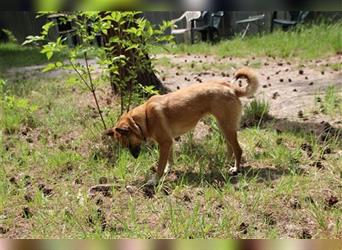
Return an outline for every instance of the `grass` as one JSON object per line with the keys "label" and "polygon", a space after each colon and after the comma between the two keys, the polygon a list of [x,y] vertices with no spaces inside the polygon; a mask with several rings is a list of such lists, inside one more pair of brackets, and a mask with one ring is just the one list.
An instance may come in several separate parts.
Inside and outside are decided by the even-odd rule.
{"label": "grass", "polygon": [[[128,151],[103,141],[101,123],[94,113],[92,98],[81,90],[65,84],[67,75],[47,76],[34,71],[4,74],[6,95],[27,100],[27,106],[37,106],[30,114],[31,123],[24,119],[19,119],[14,130],[9,134],[1,117],[0,153],[0,237],[21,238],[82,238],[93,239],[126,238],[232,238],[342,238],[341,184],[342,166],[340,133],[322,142],[304,126],[300,129],[275,130],[277,119],[264,120],[270,104],[264,100],[254,100],[244,110],[246,118],[253,118],[254,123],[248,124],[239,131],[239,140],[244,152],[244,168],[240,174],[233,177],[228,175],[229,163],[226,159],[225,142],[213,118],[205,118],[204,123],[213,129],[199,141],[190,133],[182,137],[175,147],[175,163],[171,173],[151,195],[144,190],[143,185],[150,176],[150,168],[155,164],[158,157],[158,147],[149,144],[144,147],[138,159],[131,157]],[[108,124],[112,125],[118,117],[119,113],[117,100],[110,96],[110,87],[104,82],[99,88],[99,99]],[[341,119],[338,91],[332,87],[327,89],[320,102],[334,119]],[[88,192],[90,187],[105,182],[113,184],[109,192],[90,196]],[[25,118],[25,112],[8,107],[6,119],[18,116]],[[170,63],[166,57],[161,63],[166,66]],[[114,99],[111,105],[105,101],[109,98]],[[293,33],[284,33],[292,39]],[[210,53],[216,48],[207,47]],[[302,126],[298,121],[288,121]]]}
{"label": "grass", "polygon": [[234,56],[238,57],[257,56],[272,56],[284,58],[288,58],[297,57],[303,59],[312,59],[329,55],[342,51],[341,37],[340,32],[342,28],[342,22],[337,23],[332,25],[323,23],[319,25],[305,26],[300,27],[296,30],[291,32],[276,31],[272,33],[260,36],[253,36],[242,39],[239,36],[230,40],[224,40],[212,46],[208,46],[206,43],[199,43],[191,45],[183,44],[175,46],[166,46],[166,47],[159,46],[152,48],[151,53],[166,53],[165,47],[171,53],[182,54],[190,53],[191,54],[198,54],[222,56]]}
{"label": "grass", "polygon": [[[11,43],[0,43],[0,73],[12,67],[17,67],[30,66],[35,65],[46,64],[48,61],[45,55],[40,53],[38,48],[27,46],[21,46],[17,44]],[[63,55],[59,55],[53,56],[52,61],[63,59]]]}
{"label": "grass", "polygon": [[248,126],[255,125],[259,125],[264,121],[270,118],[269,114],[269,110],[270,108],[269,103],[265,100],[261,100],[253,99],[251,102],[246,105],[244,110],[244,114],[242,118],[242,123]]}
{"label": "grass", "polygon": [[[75,93],[57,77],[37,83],[30,92],[22,91],[23,97],[29,99],[40,107],[33,114],[39,125],[29,129],[28,134],[2,134],[1,164],[6,167],[0,169],[0,226],[8,230],[10,237],[51,238],[158,238],[162,237],[189,238],[257,238],[302,237],[302,231],[307,230],[316,238],[340,238],[342,232],[340,204],[329,207],[326,200],[332,195],[341,199],[339,190],[342,161],[332,153],[323,163],[326,169],[320,170],[309,165],[317,160],[326,146],[336,153],[341,146],[337,141],[321,145],[308,133],[289,130],[281,134],[274,132],[272,123],[242,129],[239,136],[248,165],[240,176],[232,178],[227,173],[224,141],[221,134],[215,130],[199,143],[190,136],[185,136],[175,154],[174,174],[178,176],[175,181],[166,180],[157,190],[153,198],[148,198],[139,188],[149,176],[149,170],[158,156],[157,147],[151,146],[144,149],[139,159],[134,160],[126,150],[116,149],[118,155],[112,160],[108,159],[100,137],[99,121],[89,118],[81,124],[80,119],[92,102],[91,97],[81,106],[79,102],[79,93]],[[88,195],[89,187],[98,183],[101,177],[115,184],[109,196],[98,195],[92,199]],[[264,114],[268,106],[265,102],[259,101],[247,108],[248,115]],[[300,147],[305,142],[312,145],[313,158],[309,158]],[[135,192],[129,193],[126,189],[127,184],[133,186]],[[300,208],[292,208],[293,199],[298,201]],[[213,119],[208,119],[209,124],[215,127]],[[63,95],[58,95],[55,88],[59,88]],[[117,117],[115,108],[110,116]],[[30,213],[24,216],[25,209],[29,209]],[[51,108],[46,113],[47,102]],[[29,126],[23,122],[21,129]]]}
{"label": "grass", "polygon": [[342,112],[342,101],[341,88],[333,85],[330,85],[325,89],[323,93],[319,94],[318,92],[315,96],[315,101],[316,107],[314,111],[315,113],[320,112],[325,115],[333,119],[337,119],[341,116]]}
{"label": "grass", "polygon": [[332,116],[336,115],[336,114],[340,116],[342,115],[342,97],[340,93],[336,87],[334,86],[330,86],[326,89],[323,104],[323,109],[324,113],[325,113]]}

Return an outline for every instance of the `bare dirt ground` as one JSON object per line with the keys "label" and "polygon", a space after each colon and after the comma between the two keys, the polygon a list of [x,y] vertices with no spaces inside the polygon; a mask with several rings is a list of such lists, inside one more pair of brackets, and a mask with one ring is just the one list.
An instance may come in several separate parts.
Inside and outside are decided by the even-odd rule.
{"label": "bare dirt ground", "polygon": [[[164,82],[165,86],[173,90],[188,86],[201,80],[203,82],[210,79],[222,78],[222,74],[226,75],[227,80],[232,80],[234,71],[243,66],[249,66],[255,69],[259,76],[260,87],[257,92],[256,97],[265,99],[271,103],[271,114],[280,117],[296,117],[299,110],[312,107],[314,96],[323,92],[327,86],[335,85],[342,90],[342,73],[341,69],[333,69],[328,66],[337,64],[342,62],[342,55],[331,56],[325,59],[311,60],[307,63],[303,63],[296,59],[292,60],[277,59],[270,57],[256,58],[254,57],[245,59],[228,57],[226,58],[219,58],[211,56],[158,55],[157,59],[163,57],[169,58],[172,66],[162,66],[157,68],[161,72],[168,72]],[[204,70],[200,72],[185,71],[183,65],[192,63],[197,64],[212,63],[213,67],[207,66],[208,70]],[[221,64],[218,69],[216,64]],[[228,65],[225,69],[223,65]],[[184,79],[187,77],[190,81]]]}

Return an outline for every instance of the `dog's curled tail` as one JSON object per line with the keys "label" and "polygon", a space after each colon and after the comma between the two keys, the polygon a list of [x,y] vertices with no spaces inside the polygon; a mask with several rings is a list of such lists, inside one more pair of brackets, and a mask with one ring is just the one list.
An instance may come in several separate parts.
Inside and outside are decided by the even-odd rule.
{"label": "dog's curled tail", "polygon": [[237,89],[236,90],[236,95],[239,97],[250,97],[254,95],[257,89],[259,84],[256,74],[252,69],[245,67],[244,68],[238,69],[234,74],[234,78],[237,79],[242,78],[246,78],[248,83],[245,87],[241,87]]}

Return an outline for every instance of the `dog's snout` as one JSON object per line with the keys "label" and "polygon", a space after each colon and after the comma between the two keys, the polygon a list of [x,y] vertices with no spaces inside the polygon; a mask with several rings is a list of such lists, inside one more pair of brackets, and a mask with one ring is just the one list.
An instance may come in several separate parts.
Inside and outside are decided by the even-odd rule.
{"label": "dog's snout", "polygon": [[140,154],[140,150],[141,150],[140,146],[129,146],[129,150],[134,158],[138,158],[139,154]]}

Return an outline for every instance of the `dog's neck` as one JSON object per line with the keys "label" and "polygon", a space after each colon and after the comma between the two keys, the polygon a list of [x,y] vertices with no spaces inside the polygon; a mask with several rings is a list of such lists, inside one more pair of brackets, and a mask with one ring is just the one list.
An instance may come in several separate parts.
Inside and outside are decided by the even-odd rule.
{"label": "dog's neck", "polygon": [[[130,114],[132,118],[139,128],[141,132],[141,134],[144,140],[146,141],[146,140],[149,136],[147,122],[146,118],[146,114],[145,110],[144,105],[140,105],[142,106],[139,106],[130,111],[131,114]],[[140,112],[140,108],[141,109],[144,109],[144,112]],[[139,112],[137,112],[135,111],[139,111]]]}
{"label": "dog's neck", "polygon": [[141,134],[144,141],[146,141],[146,137],[144,132],[142,128],[139,124],[139,123],[136,122],[136,123],[139,128]]}

